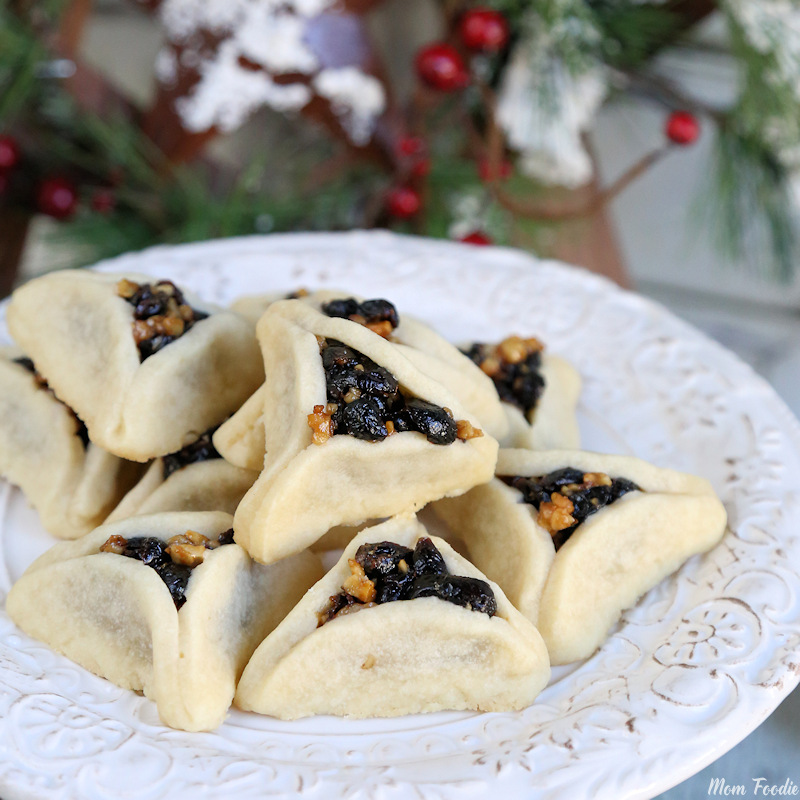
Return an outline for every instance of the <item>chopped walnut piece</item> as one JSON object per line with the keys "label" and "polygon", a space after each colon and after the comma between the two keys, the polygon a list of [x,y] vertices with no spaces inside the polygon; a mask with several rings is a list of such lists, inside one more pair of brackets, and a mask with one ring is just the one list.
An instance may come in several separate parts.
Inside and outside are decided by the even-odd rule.
{"label": "chopped walnut piece", "polygon": [[481,362],[480,367],[481,370],[490,377],[493,377],[499,373],[501,369],[501,364],[500,360],[494,357],[488,357]]}
{"label": "chopped walnut piece", "polygon": [[584,473],[583,478],[583,487],[608,486],[612,485],[612,479],[606,473]]}
{"label": "chopped walnut piece", "polygon": [[165,549],[174,563],[192,567],[196,566],[203,562],[205,556],[206,550],[205,546],[201,545],[178,543],[172,543]]}
{"label": "chopped walnut piece", "polygon": [[366,603],[356,603],[346,606],[336,613],[335,617],[337,618],[370,608],[377,606],[378,603],[371,601]]}
{"label": "chopped walnut piece", "polygon": [[176,338],[183,334],[185,327],[185,321],[180,317],[158,315],[142,320],[136,320],[132,323],[134,339],[137,344],[152,338],[157,335],[161,335],[170,336]]}
{"label": "chopped walnut piece", "polygon": [[177,544],[182,544],[201,545],[206,547],[210,544],[210,540],[205,536],[193,530],[188,530],[184,533],[173,536],[168,540],[168,545]]}
{"label": "chopped walnut piece", "polygon": [[500,358],[507,363],[512,364],[517,364],[523,361],[530,355],[543,349],[542,343],[536,338],[531,338],[523,339],[516,335],[505,338],[497,347],[496,351]]}
{"label": "chopped walnut piece", "polygon": [[552,534],[577,524],[577,520],[571,515],[575,508],[572,500],[558,493],[553,493],[549,502],[543,502],[540,504],[537,522]]}
{"label": "chopped walnut piece", "polygon": [[360,398],[362,393],[358,388],[352,386],[344,396],[344,401],[348,404]]}
{"label": "chopped walnut piece", "polygon": [[390,321],[384,319],[383,321],[367,323],[362,323],[367,328],[373,332],[386,339],[390,338],[393,331],[393,327]]}
{"label": "chopped walnut piece", "polygon": [[124,278],[117,282],[117,295],[125,299],[131,298],[135,294],[139,287],[139,285]]}
{"label": "chopped walnut piece", "polygon": [[123,555],[127,544],[127,540],[121,536],[117,535],[112,535],[107,540],[100,548],[100,552],[108,552]]}
{"label": "chopped walnut piece", "polygon": [[337,408],[336,404],[328,404],[326,405],[315,405],[312,414],[307,415],[308,424],[312,431],[312,440],[314,444],[321,445],[334,435],[332,417]]}
{"label": "chopped walnut piece", "polygon": [[375,584],[367,577],[362,566],[354,559],[348,559],[348,563],[352,574],[342,583],[342,588],[345,592],[363,603],[369,603],[374,601],[376,594]]}
{"label": "chopped walnut piece", "polygon": [[474,438],[478,438],[484,435],[482,430],[473,426],[468,420],[457,420],[456,422],[457,430],[456,435],[458,439],[465,441]]}

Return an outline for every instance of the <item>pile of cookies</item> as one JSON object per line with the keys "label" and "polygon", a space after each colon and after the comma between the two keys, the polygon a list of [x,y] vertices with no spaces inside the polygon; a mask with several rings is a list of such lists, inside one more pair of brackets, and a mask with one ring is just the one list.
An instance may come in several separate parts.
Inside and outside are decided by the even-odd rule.
{"label": "pile of cookies", "polygon": [[[34,562],[9,593],[6,610],[20,628],[93,672],[153,699],[165,724],[188,730],[210,730],[222,722],[231,704],[286,720],[318,713],[370,718],[449,709],[514,710],[530,705],[549,680],[550,666],[589,657],[625,609],[692,555],[712,548],[725,532],[726,512],[707,481],[628,458],[580,451],[575,413],[581,383],[576,371],[536,339],[511,335],[499,343],[468,342],[462,351],[388,301],[329,291],[243,298],[227,310],[206,303],[170,281],[76,270],[48,275],[17,289],[8,308],[8,327],[17,345],[0,354],[0,474],[21,487],[49,532],[63,540]],[[431,536],[415,515],[424,508],[449,532],[445,539]],[[336,565],[325,574],[319,553],[345,548]]]}

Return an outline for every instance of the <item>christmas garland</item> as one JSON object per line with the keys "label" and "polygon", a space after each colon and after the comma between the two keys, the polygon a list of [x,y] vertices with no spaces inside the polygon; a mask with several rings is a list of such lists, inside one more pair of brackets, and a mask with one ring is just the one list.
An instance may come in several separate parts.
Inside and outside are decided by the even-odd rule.
{"label": "christmas garland", "polygon": [[[797,259],[797,231],[790,179],[800,165],[800,48],[791,38],[791,25],[780,25],[780,3],[747,4],[746,0],[644,3],[621,0],[491,0],[481,7],[455,0],[441,0],[446,36],[419,49],[412,65],[419,85],[408,104],[393,105],[376,89],[372,117],[360,112],[344,80],[358,78],[358,89],[379,87],[380,70],[311,72],[287,78],[273,62],[262,79],[280,87],[297,86],[305,90],[303,112],[328,124],[329,137],[298,118],[275,120],[289,132],[235,173],[207,159],[200,145],[220,128],[190,131],[198,157],[183,160],[160,143],[139,112],[123,101],[101,109],[87,102],[75,78],[80,66],[59,41],[59,27],[69,2],[10,3],[0,8],[0,217],[23,219],[40,212],[62,222],[58,233],[82,262],[161,242],[176,242],[273,230],[339,229],[382,226],[477,244],[509,243],[540,248],[542,230],[597,212],[670,150],[695,143],[704,125],[716,131],[715,195],[703,205],[722,249],[735,256],[773,254],[774,274],[789,279]],[[578,187],[592,179],[593,164],[584,142],[598,109],[608,98],[631,90],[664,108],[664,142],[607,188],[578,196],[551,191],[553,186]],[[696,47],[685,40],[686,30],[715,8],[725,14],[742,77],[736,102],[727,108],[705,106],[650,69],[653,57],[669,46]],[[176,94],[175,59],[161,77]],[[168,21],[170,0],[147,4]],[[197,71],[185,97],[197,98],[202,69]],[[206,48],[215,55],[227,39],[221,35]],[[238,57],[249,71],[267,68]],[[178,38],[172,57],[188,46]]]}

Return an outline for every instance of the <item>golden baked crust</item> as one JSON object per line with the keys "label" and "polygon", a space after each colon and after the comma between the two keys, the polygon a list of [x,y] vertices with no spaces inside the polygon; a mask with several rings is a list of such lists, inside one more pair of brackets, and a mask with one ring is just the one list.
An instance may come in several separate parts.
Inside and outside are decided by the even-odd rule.
{"label": "golden baked crust", "polygon": [[166,540],[189,529],[212,539],[230,528],[232,518],[223,512],[177,513],[138,517],[103,526],[78,541],[56,545],[31,565],[11,590],[6,601],[8,614],[21,629],[93,672],[124,688],[139,690],[156,702],[163,723],[187,730],[210,730],[222,722],[232,700],[237,680],[252,651],[322,573],[318,560],[308,552],[269,567],[254,564],[235,543],[207,551],[203,562],[193,570],[186,591],[186,602],[178,611],[168,589],[155,570],[134,559],[98,550],[113,535],[128,539],[144,535]]}
{"label": "golden baked crust", "polygon": [[[391,332],[391,339],[403,355],[425,374],[446,386],[468,412],[478,419],[483,429],[496,438],[505,436],[509,429],[506,410],[500,402],[492,382],[471,360],[429,326],[410,315],[402,313],[398,327]],[[214,436],[215,446],[230,463],[250,469],[261,469],[264,465],[265,445],[263,435],[263,388],[249,399],[233,417],[221,426]],[[245,316],[254,324],[272,304],[283,299],[282,295],[266,294],[240,298],[230,307]],[[319,312],[322,305],[337,299],[352,297],[360,301],[364,299],[339,290],[321,290],[303,296],[302,302]],[[525,434],[530,426],[523,420]],[[560,417],[553,420],[560,423]]]}
{"label": "golden baked crust", "polygon": [[488,435],[447,445],[430,444],[423,434],[408,432],[390,436],[381,442],[369,442],[338,434],[321,445],[313,445],[308,417],[316,405],[325,406],[327,399],[325,376],[317,336],[342,341],[389,371],[409,394],[453,411],[454,418],[478,423],[448,390],[418,369],[397,346],[357,323],[325,316],[304,302],[283,301],[273,304],[259,322],[258,331],[268,376],[265,395],[265,446],[269,455],[265,468],[236,511],[234,526],[237,541],[257,560],[268,563],[310,546],[330,528],[417,510],[433,499],[458,494],[492,478],[498,443]]}
{"label": "golden baked crust", "polygon": [[77,421],[71,410],[38,384],[31,371],[12,360],[22,356],[21,351],[9,347],[0,351],[0,474],[21,488],[30,504],[36,509],[46,530],[58,538],[75,539],[96,528],[143,473],[143,465],[122,460],[91,443],[85,446],[77,432]]}
{"label": "golden baked crust", "polygon": [[507,448],[524,448],[534,450],[563,449],[577,449],[580,444],[580,435],[576,415],[576,409],[581,389],[581,379],[574,367],[562,358],[543,352],[540,373],[544,379],[545,386],[536,406],[526,417],[520,409],[507,403],[502,404],[508,420],[508,434],[501,440],[501,446]]}
{"label": "golden baked crust", "polygon": [[122,499],[104,522],[108,523],[133,516],[172,511],[221,511],[232,515],[257,477],[257,472],[236,467],[219,458],[186,465],[164,478],[163,459],[155,459],[143,477]]}
{"label": "golden baked crust", "polygon": [[[319,628],[317,615],[351,573],[348,562],[361,544],[388,541],[411,547],[428,532],[413,518],[396,518],[357,534],[335,567],[310,590],[271,635],[257,649],[240,679],[235,701],[238,706],[288,720],[320,713],[352,717],[382,717],[449,709],[491,711],[519,709],[530,705],[549,680],[550,668],[544,644],[533,625],[514,609],[498,586],[489,582],[497,601],[497,612],[493,617],[431,597],[385,603],[331,620]],[[439,538],[432,539],[453,574],[482,579],[486,577]]]}
{"label": "golden baked crust", "polygon": [[502,586],[515,606],[537,625],[547,645],[553,665],[588,657],[603,641],[623,610],[693,555],[707,551],[718,543],[725,531],[726,513],[709,482],[702,478],[654,466],[633,457],[564,450],[537,452],[511,448],[498,453],[497,476],[541,476],[565,467],[631,480],[644,491],[632,491],[584,520],[556,553],[550,533],[538,523],[536,508],[521,501],[521,493],[496,479],[458,498],[436,502],[432,510],[463,538],[472,561]]}
{"label": "golden baked crust", "polygon": [[[178,450],[236,410],[263,380],[263,366],[250,325],[236,314],[209,305],[186,293],[192,307],[211,314],[166,347],[142,361],[132,331],[132,306],[116,292],[122,276],[82,270],[55,272],[30,282],[14,292],[8,308],[8,326],[13,337],[29,355],[55,391],[86,423],[91,440],[110,452],[130,460],[143,461]],[[127,275],[130,280],[146,283],[153,280],[145,276]]]}

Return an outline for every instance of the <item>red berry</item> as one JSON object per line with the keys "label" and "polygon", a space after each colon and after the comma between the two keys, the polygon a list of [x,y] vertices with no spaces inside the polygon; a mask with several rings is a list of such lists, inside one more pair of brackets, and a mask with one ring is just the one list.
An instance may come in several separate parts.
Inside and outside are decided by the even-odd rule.
{"label": "red berry", "polygon": [[671,142],[679,145],[684,146],[694,143],[700,135],[700,126],[698,120],[692,113],[685,111],[676,111],[671,113],[667,119],[665,130],[666,135]]}
{"label": "red berry", "polygon": [[420,137],[414,136],[405,136],[398,141],[397,148],[399,153],[405,156],[414,156],[423,154],[425,152],[426,148],[425,140]]}
{"label": "red berry", "polygon": [[20,159],[20,152],[16,140],[9,135],[0,136],[0,171],[8,170],[16,166]]}
{"label": "red berry", "polygon": [[473,245],[482,246],[490,245],[493,243],[491,238],[488,235],[481,231],[474,231],[460,238],[461,242]]}
{"label": "red berry", "polygon": [[463,44],[469,49],[486,52],[498,52],[505,47],[509,39],[509,25],[504,15],[495,10],[481,7],[467,11],[462,17],[459,30]]}
{"label": "red berry", "polygon": [[78,199],[76,188],[73,183],[65,178],[55,177],[44,180],[39,186],[37,194],[37,207],[40,212],[60,220],[70,217],[76,211]]}
{"label": "red berry", "polygon": [[390,215],[397,218],[404,219],[412,217],[420,210],[421,204],[421,199],[419,194],[414,190],[408,187],[394,187],[387,196],[387,209]]}
{"label": "red berry", "polygon": [[484,158],[479,160],[478,165],[478,173],[481,180],[487,182],[493,179],[506,180],[512,173],[513,167],[510,161],[503,159],[493,170],[488,159]]}
{"label": "red berry", "polygon": [[443,43],[435,43],[422,48],[417,55],[415,64],[418,76],[426,84],[435,89],[447,92],[455,91],[465,88],[469,82],[469,74],[460,53],[453,46]]}
{"label": "red berry", "polygon": [[425,177],[430,173],[431,165],[430,159],[422,158],[415,163],[411,169],[411,175],[417,178],[421,178]]}
{"label": "red berry", "polygon": [[109,189],[97,189],[92,196],[91,201],[91,208],[95,211],[101,214],[108,214],[112,212],[116,205],[116,198],[113,192]]}

